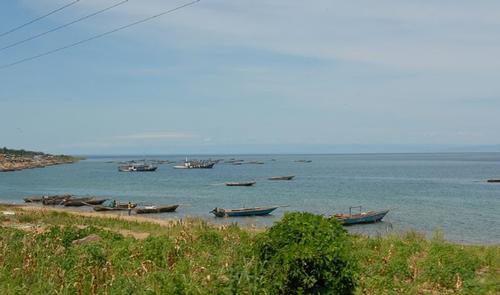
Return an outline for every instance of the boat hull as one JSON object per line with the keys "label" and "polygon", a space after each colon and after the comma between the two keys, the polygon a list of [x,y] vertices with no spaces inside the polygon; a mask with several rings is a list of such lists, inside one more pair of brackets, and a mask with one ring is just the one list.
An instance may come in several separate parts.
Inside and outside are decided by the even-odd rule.
{"label": "boat hull", "polygon": [[271,207],[267,208],[258,208],[236,209],[222,209],[216,208],[209,213],[213,213],[216,217],[235,217],[256,216],[260,216],[267,215],[280,207]]}
{"label": "boat hull", "polygon": [[256,182],[243,182],[241,183],[227,183],[224,185],[229,186],[252,186],[256,184]]}
{"label": "boat hull", "polygon": [[358,224],[374,223],[379,222],[382,220],[389,211],[390,210],[383,210],[385,211],[371,212],[370,212],[366,214],[358,214],[347,217],[335,217],[340,223],[346,226]]}
{"label": "boat hull", "polygon": [[69,206],[78,207],[92,205],[100,205],[104,203],[107,199],[84,198],[83,198],[79,199],[70,199],[66,200],[63,204],[65,206]]}
{"label": "boat hull", "polygon": [[95,205],[97,206],[93,206],[94,211],[100,212],[107,211],[124,211],[128,209],[126,208],[114,207],[110,207],[99,205]]}
{"label": "boat hull", "polygon": [[155,208],[138,208],[135,210],[137,214],[149,214],[160,213],[175,212],[179,205],[174,205],[170,206],[163,206]]}
{"label": "boat hull", "polygon": [[296,176],[277,176],[275,177],[270,177],[269,180],[276,181],[280,181],[291,180]]}

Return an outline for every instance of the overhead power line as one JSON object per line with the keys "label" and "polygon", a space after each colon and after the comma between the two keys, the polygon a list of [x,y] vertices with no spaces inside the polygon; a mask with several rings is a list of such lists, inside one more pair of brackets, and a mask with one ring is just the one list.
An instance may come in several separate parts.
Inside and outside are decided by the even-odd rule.
{"label": "overhead power line", "polygon": [[81,0],[76,0],[72,2],[71,2],[44,15],[38,17],[28,22],[13,28],[0,34],[0,37],[10,34],[18,30],[36,22],[45,18],[51,15],[67,8],[79,2]]}
{"label": "overhead power line", "polygon": [[74,24],[82,21],[102,13],[124,4],[130,0],[124,0],[113,5],[95,12],[82,17],[68,23],[59,26],[44,32],[38,34],[17,42],[11,44],[0,48],[0,52],[5,50],[22,44],[27,42],[38,38],[48,34],[59,30],[70,26]]}
{"label": "overhead power line", "polygon": [[202,0],[195,0],[166,11],[160,13],[137,21],[114,29],[91,37],[65,46],[61,47],[42,53],[29,57],[11,63],[5,64],[0,66],[0,69],[4,69],[10,67],[26,62],[46,56],[67,49],[80,45],[84,43],[92,41],[114,33],[146,22],[168,14],[195,4]]}

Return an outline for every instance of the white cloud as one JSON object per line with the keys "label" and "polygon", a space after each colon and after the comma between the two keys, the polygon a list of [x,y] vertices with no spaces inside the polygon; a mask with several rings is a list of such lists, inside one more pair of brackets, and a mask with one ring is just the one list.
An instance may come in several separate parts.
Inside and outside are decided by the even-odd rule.
{"label": "white cloud", "polygon": [[[164,47],[189,46],[196,49],[205,46],[237,46],[253,48],[287,54],[334,60],[355,61],[406,69],[433,69],[449,71],[496,70],[500,65],[500,59],[493,58],[500,49],[500,40],[497,36],[500,23],[500,2],[484,0],[476,1],[404,1],[398,0],[364,1],[334,1],[330,0],[302,1],[277,0],[266,1],[203,0],[197,4],[120,34],[138,37],[137,31],[141,31],[141,36],[158,36],[152,42],[163,42]],[[112,28],[173,8],[189,1],[130,0],[127,4],[109,12],[105,15],[79,25],[87,26],[97,33]],[[61,16],[71,19],[71,14],[83,14],[80,10],[93,11],[115,2],[111,0],[87,0],[81,2],[78,9],[71,10]],[[60,5],[61,0],[43,0],[36,4],[25,0],[25,5],[41,11],[43,7]]]}

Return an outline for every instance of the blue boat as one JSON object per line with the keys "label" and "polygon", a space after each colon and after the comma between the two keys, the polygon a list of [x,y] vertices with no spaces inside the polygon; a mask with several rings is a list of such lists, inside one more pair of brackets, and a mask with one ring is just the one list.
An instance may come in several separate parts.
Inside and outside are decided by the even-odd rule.
{"label": "blue boat", "polygon": [[213,214],[217,217],[231,217],[254,216],[260,216],[269,214],[273,211],[282,206],[275,206],[271,207],[261,207],[247,208],[233,209],[215,208],[209,212]]}
{"label": "blue boat", "polygon": [[363,212],[352,214],[352,208],[358,208],[362,211],[362,206],[355,206],[349,208],[349,214],[336,214],[332,217],[337,219],[341,224],[346,226],[351,225],[357,224],[372,223],[378,222],[382,220],[389,211],[390,210],[372,211]]}

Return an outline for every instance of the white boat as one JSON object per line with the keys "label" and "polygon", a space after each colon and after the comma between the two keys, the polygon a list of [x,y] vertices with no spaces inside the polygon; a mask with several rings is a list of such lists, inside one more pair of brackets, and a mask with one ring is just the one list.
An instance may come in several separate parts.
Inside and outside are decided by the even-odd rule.
{"label": "white boat", "polygon": [[185,163],[184,161],[183,165],[179,165],[173,166],[173,168],[178,169],[211,169],[216,163],[216,162],[209,160],[196,160],[190,161],[186,158]]}

